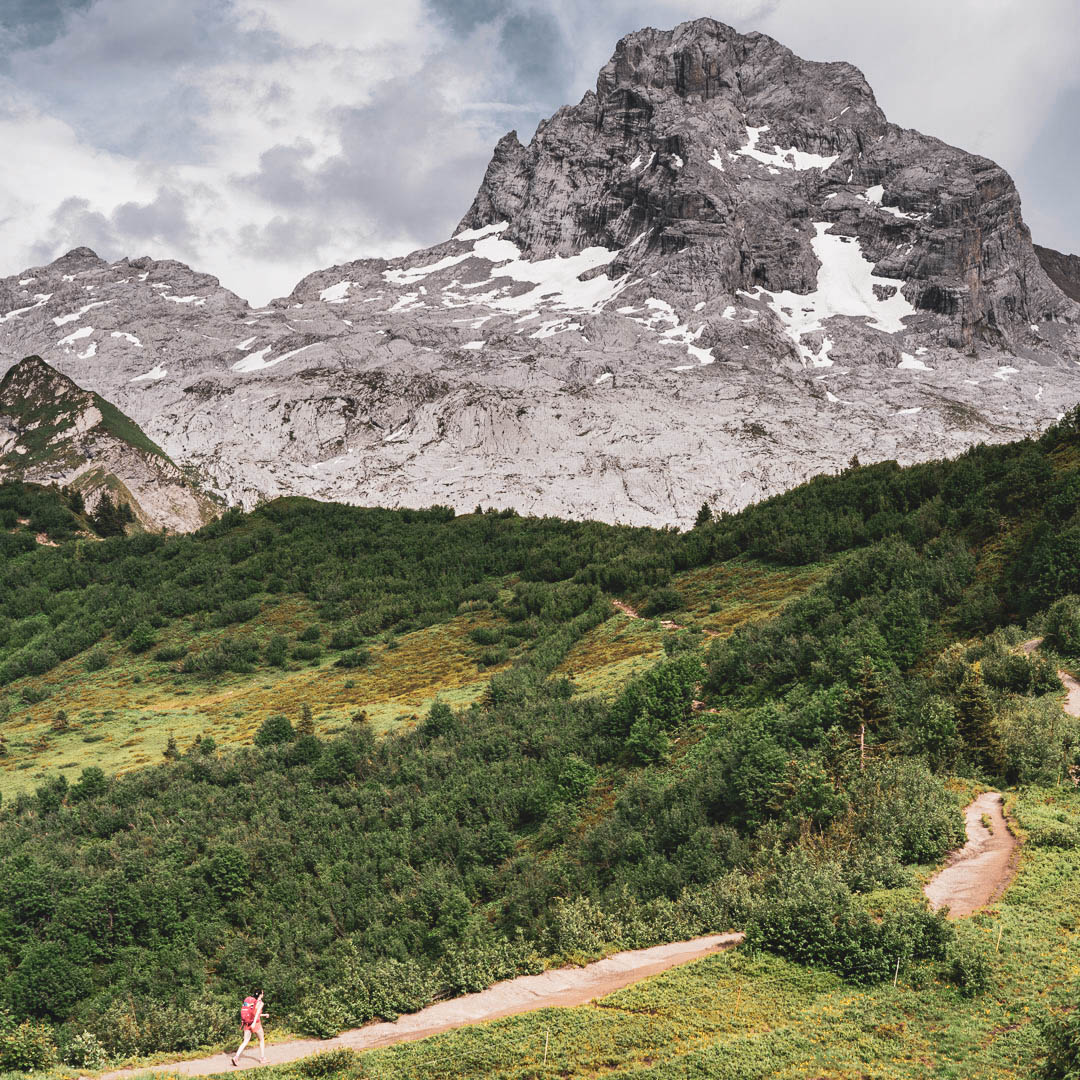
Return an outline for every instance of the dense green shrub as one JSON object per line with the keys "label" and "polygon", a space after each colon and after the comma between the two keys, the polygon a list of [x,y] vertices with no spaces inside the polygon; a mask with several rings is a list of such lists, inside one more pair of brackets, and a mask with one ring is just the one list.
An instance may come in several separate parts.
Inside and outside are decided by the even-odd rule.
{"label": "dense green shrub", "polygon": [[991,954],[985,943],[976,939],[973,934],[964,932],[948,948],[948,962],[949,976],[964,996],[973,998],[991,989],[993,978],[993,963]]}
{"label": "dense green shrub", "polygon": [[[1080,1010],[1073,1006],[1045,1026],[1046,1060],[1039,1074],[1040,1080],[1076,1080],[1080,1075]],[[1077,997],[1074,991],[1073,1000]]]}
{"label": "dense green shrub", "polygon": [[686,606],[685,598],[677,589],[670,587],[662,587],[650,593],[646,602],[641,611],[642,615],[646,617],[654,617],[675,611],[682,610]]}
{"label": "dense green shrub", "polygon": [[1070,595],[1061,598],[1051,605],[1045,619],[1046,642],[1052,648],[1068,656],[1080,657],[1080,595]]}
{"label": "dense green shrub", "polygon": [[87,1031],[83,1031],[71,1039],[64,1048],[63,1059],[66,1064],[79,1068],[84,1068],[93,1071],[99,1071],[105,1069],[108,1064],[108,1055],[105,1049],[95,1035]]}
{"label": "dense green shrub", "polygon": [[295,737],[295,732],[292,724],[286,716],[278,714],[268,717],[260,726],[253,739],[256,746],[267,747],[292,741]]}
{"label": "dense green shrub", "polygon": [[107,651],[103,648],[93,648],[87,655],[84,662],[85,669],[89,672],[94,672],[102,670],[108,665],[109,659]]}
{"label": "dense green shrub", "polygon": [[302,1076],[317,1080],[338,1075],[355,1069],[360,1060],[360,1055],[351,1047],[340,1047],[321,1052],[304,1059],[297,1067]]}
{"label": "dense green shrub", "polygon": [[370,650],[366,648],[358,648],[342,654],[334,663],[334,666],[349,669],[361,668],[367,666],[371,663],[373,656]]}
{"label": "dense green shrub", "polygon": [[0,1070],[13,1072],[26,1073],[48,1068],[57,1062],[57,1051],[51,1030],[45,1023],[28,1020],[6,1031],[0,1031]]}
{"label": "dense green shrub", "polygon": [[879,981],[893,976],[897,960],[943,959],[953,932],[942,914],[932,914],[924,907],[913,906],[891,909],[878,919],[848,890],[838,866],[813,862],[799,850],[786,857],[778,857],[775,872],[765,882],[747,927],[747,944],[751,947],[763,947],[805,963],[821,964],[856,981]]}

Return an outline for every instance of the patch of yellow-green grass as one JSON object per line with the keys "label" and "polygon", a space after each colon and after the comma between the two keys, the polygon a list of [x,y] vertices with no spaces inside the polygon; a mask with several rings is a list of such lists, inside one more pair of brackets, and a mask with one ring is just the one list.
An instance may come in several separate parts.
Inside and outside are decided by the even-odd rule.
{"label": "patch of yellow-green grass", "polygon": [[[729,562],[676,575],[672,583],[687,600],[686,610],[695,625],[714,635],[727,635],[741,624],[768,618],[822,579],[829,570],[828,564],[789,568],[772,566],[740,557]],[[572,648],[556,672],[570,677],[582,691],[612,695],[634,674],[650,666],[662,657],[665,631],[658,620],[638,619],[620,612],[611,619],[590,631]]]}
{"label": "patch of yellow-green grass", "polygon": [[[976,1078],[991,1080],[1028,1080],[1037,1073],[1044,1051],[1043,1024],[1073,1004],[1080,963],[1080,793],[1062,788],[1011,792],[1010,803],[1025,840],[1015,881],[996,905],[955,925],[959,940],[984,954],[991,971],[987,989],[965,998],[938,964],[901,965],[897,981],[862,987],[826,971],[738,949],[672,970],[584,1007],[542,1010],[361,1054],[354,1064],[331,1073],[334,1077],[393,1080],[459,1080],[470,1077],[504,1080],[609,1077],[672,1080],[683,1078],[917,1080]],[[300,1063],[273,1070],[279,1080],[304,1076]],[[895,900],[917,894],[913,887],[892,891]]]}
{"label": "patch of yellow-green grass", "polygon": [[823,580],[832,566],[827,562],[795,567],[779,567],[740,557],[723,563],[686,572],[675,577],[672,583],[687,600],[687,611],[700,627],[714,634],[725,636],[744,623],[759,621],[774,615],[786,604]]}
{"label": "patch of yellow-green grass", "polygon": [[[223,745],[247,743],[265,717],[281,712],[296,720],[304,703],[312,709],[318,730],[325,734],[350,723],[357,711],[365,710],[378,733],[415,722],[437,697],[458,708],[478,700],[495,668],[480,671],[468,630],[491,620],[485,612],[469,613],[370,647],[372,662],[360,669],[334,667],[335,652],[306,663],[290,661],[286,669],[261,666],[253,673],[209,677],[180,673],[178,662],[162,663],[151,658],[161,645],[187,644],[197,653],[228,635],[253,635],[263,645],[276,632],[292,637],[319,620],[308,604],[291,600],[268,609],[242,627],[200,631],[191,619],[172,627],[148,653],[133,657],[122,645],[104,644],[110,662],[101,671],[86,671],[86,653],[63,663],[41,678],[20,680],[6,689],[11,715],[3,726],[8,755],[0,760],[0,793],[5,798],[38,785],[43,777],[62,771],[73,781],[86,766],[98,766],[110,774],[160,760],[172,735],[182,751],[197,737],[209,735]],[[24,706],[21,695],[28,686],[48,695],[44,701]],[[54,720],[62,710],[68,717],[69,731],[54,731]]]}
{"label": "patch of yellow-green grass", "polygon": [[556,674],[564,675],[571,679],[580,690],[602,694],[613,693],[639,669],[644,670],[653,664],[663,653],[663,631],[650,620],[637,619],[620,613],[590,631],[574,645],[556,670]]}

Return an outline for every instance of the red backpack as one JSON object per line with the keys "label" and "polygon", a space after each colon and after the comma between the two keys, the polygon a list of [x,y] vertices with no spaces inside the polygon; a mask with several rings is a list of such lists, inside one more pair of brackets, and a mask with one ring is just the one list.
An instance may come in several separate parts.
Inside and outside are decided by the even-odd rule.
{"label": "red backpack", "polygon": [[249,996],[244,999],[240,1012],[240,1018],[243,1025],[250,1026],[255,1020],[257,1008],[257,998]]}

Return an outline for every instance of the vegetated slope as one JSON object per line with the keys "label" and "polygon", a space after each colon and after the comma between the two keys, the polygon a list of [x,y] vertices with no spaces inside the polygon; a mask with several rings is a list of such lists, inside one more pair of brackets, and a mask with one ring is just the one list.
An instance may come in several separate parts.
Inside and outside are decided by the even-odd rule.
{"label": "vegetated slope", "polygon": [[[961,988],[902,958],[896,981],[859,986],[819,966],[806,966],[766,953],[728,952],[621,991],[589,1007],[545,1010],[353,1057],[340,1053],[273,1070],[274,1080],[308,1080],[313,1073],[355,1080],[458,1080],[462,1077],[513,1080],[549,1073],[564,1077],[616,1076],[622,1080],[743,1077],[796,1080],[820,1076],[854,1077],[881,1075],[893,1080],[929,1080],[949,1074],[986,1080],[1025,1080],[1047,1063],[1046,1077],[1059,1080],[1075,1062],[1075,1043],[1068,1038],[1076,1026],[1072,929],[1080,913],[1080,795],[1070,789],[1030,787],[1020,791],[1011,805],[1012,827],[1024,837],[1019,880],[992,909],[958,926],[952,961],[965,980]],[[876,893],[877,902],[889,905],[918,894],[916,885]]]}
{"label": "vegetated slope", "polygon": [[85,512],[85,505],[80,494],[40,485],[6,481],[0,484],[0,556],[5,562],[21,552],[32,551],[38,543],[54,544],[82,535],[93,535],[93,525]]}
{"label": "vegetated slope", "polygon": [[980,440],[1003,442],[1039,430],[1080,399],[1080,308],[1049,279],[1035,256],[1012,179],[994,163],[888,122],[860,71],[848,64],[806,62],[772,39],[701,18],[667,31],[643,30],[622,39],[589,93],[544,121],[526,147],[511,132],[499,142],[473,204],[452,239],[401,259],[354,261],[310,274],[286,297],[255,311],[211,277],[174,262],[141,258],[107,263],[85,247],[0,282],[0,351],[11,357],[34,351],[124,409],[181,465],[197,467],[228,500],[249,507],[282,493],[388,506],[484,505],[640,524],[689,523],[702,500],[730,511],[860,457],[908,462],[956,453]]}
{"label": "vegetated slope", "polygon": [[59,484],[80,493],[85,507],[93,513],[107,495],[110,505],[127,504],[142,528],[190,532],[216,517],[220,507],[194,488],[170,459],[134,422],[98,395],[84,390],[36,356],[29,356],[8,370],[0,384],[0,478]]}
{"label": "vegetated slope", "polygon": [[[251,748],[221,752],[208,740],[169,749],[170,761],[114,779],[93,768],[8,802],[0,815],[0,917],[4,999],[14,1018],[41,1016],[71,1061],[96,1048],[118,1055],[211,1044],[232,1029],[237,986],[266,985],[284,1023],[321,1034],[564,958],[743,926],[749,945],[830,970],[857,985],[892,978],[897,966],[973,990],[994,959],[970,960],[956,931],[922,904],[911,867],[936,861],[963,838],[958,801],[945,782],[952,773],[1016,783],[1065,784],[1078,747],[1075,722],[1064,716],[1053,660],[1015,650],[1024,635],[1009,620],[1040,617],[1048,644],[1072,662],[1080,655],[1079,560],[1080,414],[1070,415],[1038,441],[973,450],[958,461],[912,467],[857,467],[682,534],[477,515],[369,513],[373,559],[347,559],[362,543],[331,528],[356,510],[287,505],[226,517],[194,537],[115,540],[27,553],[2,583],[11,636],[33,616],[18,606],[44,579],[85,572],[88,559],[123,567],[123,580],[90,585],[133,636],[149,595],[210,612],[212,580],[228,605],[250,600],[252,582],[305,580],[341,620],[427,618],[482,598],[508,645],[516,628],[533,627],[535,645],[490,679],[482,702],[460,711],[436,703],[415,729],[378,739],[362,719],[328,740],[267,716]],[[708,642],[687,630],[670,634],[662,663],[628,681],[614,699],[589,696],[553,672],[582,637],[613,615],[605,591],[681,620],[671,572],[756,556],[795,566],[834,555],[820,582],[774,616]],[[210,671],[244,650],[231,645],[190,666]],[[505,575],[518,562],[530,577],[491,591],[490,575]],[[293,533],[296,547],[276,562],[275,541]],[[1046,834],[1068,842],[1073,825],[1063,820]]]}

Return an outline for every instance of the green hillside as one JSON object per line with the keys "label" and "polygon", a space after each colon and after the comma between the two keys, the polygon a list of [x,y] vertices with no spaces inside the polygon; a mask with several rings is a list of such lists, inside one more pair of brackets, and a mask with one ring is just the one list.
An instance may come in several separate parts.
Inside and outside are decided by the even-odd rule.
{"label": "green hillside", "polygon": [[[683,533],[480,513],[363,510],[290,499],[224,518],[190,536],[71,540],[54,548],[7,543],[0,566],[0,784],[0,1069],[54,1044],[70,1066],[217,1044],[232,1032],[238,986],[265,985],[278,1028],[325,1034],[546,965],[738,926],[748,932],[746,947],[627,994],[622,1033],[567,1019],[556,1072],[508,1055],[506,1038],[533,1047],[540,1016],[446,1038],[470,1063],[425,1046],[387,1051],[348,1067],[354,1075],[865,1075],[966,1075],[958,1063],[981,1052],[985,1075],[1030,1075],[1049,1043],[1041,1027],[1080,972],[1067,954],[1080,912],[1069,882],[1080,826],[1070,769],[1078,763],[1078,724],[1062,713],[1057,667],[1080,661],[1080,411],[1035,441],[974,450],[949,463],[856,467]],[[1001,917],[1019,954],[995,947],[981,915],[958,928],[925,910],[918,882],[964,836],[959,809],[980,784],[1009,785],[1030,843]],[[735,987],[747,1020],[718,1029],[710,1018]],[[955,1017],[954,1042],[932,1043],[933,1010]],[[1008,1053],[983,1053],[987,1032],[1008,1025]],[[859,1024],[865,1062],[846,1051]],[[1046,643],[1030,655],[1018,645],[1038,633]],[[1029,1012],[1015,1015],[1021,984]]]}

